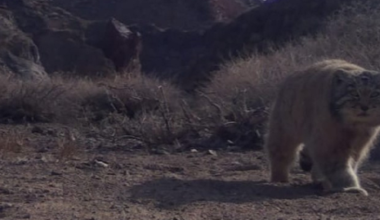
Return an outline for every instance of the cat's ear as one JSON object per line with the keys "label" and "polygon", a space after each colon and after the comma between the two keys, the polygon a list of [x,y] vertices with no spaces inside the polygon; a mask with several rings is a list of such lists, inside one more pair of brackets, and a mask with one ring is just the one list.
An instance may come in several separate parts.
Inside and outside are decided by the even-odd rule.
{"label": "cat's ear", "polygon": [[375,82],[377,85],[380,81],[380,73],[379,71],[367,70],[365,71],[361,74],[362,76],[362,81],[363,79],[363,78],[368,77],[368,82]]}
{"label": "cat's ear", "polygon": [[368,70],[366,70],[362,72],[361,75],[364,76],[370,77],[375,76],[379,76],[380,74],[380,72],[378,71]]}

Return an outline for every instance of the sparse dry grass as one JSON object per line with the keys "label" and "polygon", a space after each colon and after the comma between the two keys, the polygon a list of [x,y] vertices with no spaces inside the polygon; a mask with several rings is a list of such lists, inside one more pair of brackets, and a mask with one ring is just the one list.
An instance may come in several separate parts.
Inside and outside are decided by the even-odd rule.
{"label": "sparse dry grass", "polygon": [[9,157],[11,153],[12,154],[19,154],[25,146],[26,132],[22,130],[12,129],[9,130],[0,132],[0,154],[4,157]]}

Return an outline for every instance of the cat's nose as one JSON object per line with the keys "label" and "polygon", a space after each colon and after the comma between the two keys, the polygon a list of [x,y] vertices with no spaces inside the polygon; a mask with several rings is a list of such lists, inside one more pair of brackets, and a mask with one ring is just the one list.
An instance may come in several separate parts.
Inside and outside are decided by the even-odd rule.
{"label": "cat's nose", "polygon": [[370,108],[369,107],[365,105],[361,105],[363,106],[360,106],[360,108],[362,111],[366,111]]}

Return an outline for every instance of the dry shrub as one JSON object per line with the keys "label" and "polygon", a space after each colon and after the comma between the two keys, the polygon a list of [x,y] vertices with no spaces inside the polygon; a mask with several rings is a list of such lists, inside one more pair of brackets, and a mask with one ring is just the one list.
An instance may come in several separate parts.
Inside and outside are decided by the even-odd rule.
{"label": "dry shrub", "polygon": [[75,80],[65,79],[66,88],[68,89],[67,94],[68,99],[71,100],[71,105],[75,110],[77,118],[83,122],[84,121],[92,122],[91,121],[104,118],[107,115],[103,115],[105,111],[108,113],[109,105],[106,94],[104,91],[104,89],[91,80],[85,79],[79,79]]}
{"label": "dry shrub", "polygon": [[268,114],[267,110],[274,97],[276,90],[278,84],[284,76],[300,68],[299,62],[310,63],[310,58],[306,56],[302,57],[296,57],[292,50],[282,53],[279,51],[275,51],[269,55],[264,56],[256,53],[245,59],[240,58],[225,64],[214,76],[210,84],[204,89],[200,93],[196,111],[202,122],[212,134],[210,138],[222,140],[216,143],[224,147],[223,145],[239,146],[248,149],[260,148],[264,131],[264,123]]}
{"label": "dry shrub", "polygon": [[74,89],[69,92],[69,96],[78,108],[79,115],[78,118],[88,122],[91,126],[110,127],[115,127],[114,131],[121,137],[135,139],[149,145],[172,144],[183,132],[183,127],[181,122],[183,119],[181,112],[181,101],[185,99],[181,91],[169,83],[141,75],[136,75],[132,77],[119,77],[112,79],[107,79],[100,82],[95,82],[87,80],[80,80],[75,82]]}
{"label": "dry shrub", "polygon": [[[299,69],[314,62],[326,59],[344,59],[369,68],[377,69],[380,65],[380,52],[376,46],[380,43],[380,3],[368,0],[362,0],[345,7],[334,16],[330,18],[330,20],[322,33],[315,37],[307,37],[286,46],[280,50],[276,51],[272,56],[281,57],[289,66],[295,66]],[[294,70],[287,71],[287,65],[281,68],[283,72],[290,72]],[[252,57],[252,59],[256,59],[260,57]]]}
{"label": "dry shrub", "polygon": [[[157,84],[157,81],[152,81],[147,84],[141,85],[134,91],[135,97],[141,102],[133,105],[138,107],[140,113],[135,117],[130,119],[123,125],[123,129],[126,134],[133,134],[150,146],[156,146],[172,144],[182,138],[182,136],[188,132],[186,126],[184,126],[184,117],[181,108],[181,101],[185,99],[185,98],[179,90],[167,83],[163,83]],[[148,88],[144,88],[144,86],[148,86]]]}
{"label": "dry shrub", "polygon": [[125,105],[134,113],[133,121],[134,127],[127,128],[124,126],[125,130],[132,129],[136,131],[138,135],[151,145],[164,144],[171,144],[184,132],[182,124],[183,117],[181,113],[181,102],[184,98],[182,92],[169,83],[150,78],[140,77],[129,81],[129,85],[125,87],[131,96],[126,96],[126,93],[121,90],[117,91],[116,94],[123,103],[128,103],[129,106]]}
{"label": "dry shrub", "polygon": [[80,144],[78,142],[77,138],[75,134],[71,129],[67,128],[64,134],[56,139],[57,143],[59,149],[58,160],[62,161],[70,159],[77,155],[80,148]]}
{"label": "dry shrub", "polygon": [[305,44],[305,48],[315,49],[315,50],[319,51],[319,56],[328,58],[335,57],[346,59],[364,66],[368,68],[379,68],[380,61],[379,59],[380,52],[376,46],[380,44],[380,4],[373,1],[358,1],[358,2],[341,10],[335,17],[333,17],[326,29],[323,37],[323,35],[316,39],[314,43]]}
{"label": "dry shrub", "polygon": [[86,114],[94,114],[91,119],[100,120],[104,119],[111,113],[116,113],[123,114],[131,118],[135,118],[144,113],[157,111],[164,108],[171,110],[178,108],[178,101],[182,95],[180,91],[168,83],[140,75],[131,78],[119,77],[112,79],[104,80],[100,82],[96,82],[81,80],[76,83],[76,89],[72,91],[72,99],[76,101],[83,109]]}
{"label": "dry shrub", "polygon": [[59,82],[53,81],[48,79],[39,81],[23,81],[3,75],[0,78],[0,85],[1,89],[0,94],[0,123],[9,123],[13,122],[17,123],[22,122],[50,122],[59,117],[65,102],[60,99],[64,97],[65,89]]}
{"label": "dry shrub", "polygon": [[[241,59],[237,59],[224,65],[219,72],[217,72],[213,80],[205,91],[212,98],[214,102],[224,104],[228,109],[246,106],[255,108],[257,101],[261,99],[270,100],[277,83],[282,80],[285,76],[294,72],[312,63],[325,59],[345,59],[368,68],[378,69],[380,66],[380,51],[375,45],[380,45],[380,4],[371,4],[371,1],[364,1],[346,7],[334,16],[331,19],[323,33],[315,37],[304,38],[299,42],[290,43],[281,49],[273,52],[268,55],[253,54],[249,58]],[[249,100],[249,103],[243,100]]]}
{"label": "dry shrub", "polygon": [[[169,144],[176,140],[178,136],[184,133],[182,124],[183,118],[181,108],[181,102],[184,98],[181,91],[169,83],[140,75],[125,77],[108,78],[100,80],[77,79],[55,76],[48,80],[40,81],[23,81],[0,75],[0,119],[0,123],[21,122],[47,122],[72,123],[76,126],[98,126],[104,128],[114,127],[121,135],[132,137],[150,145]],[[62,147],[65,155],[69,147]],[[66,146],[66,142],[60,142],[59,145]]]}

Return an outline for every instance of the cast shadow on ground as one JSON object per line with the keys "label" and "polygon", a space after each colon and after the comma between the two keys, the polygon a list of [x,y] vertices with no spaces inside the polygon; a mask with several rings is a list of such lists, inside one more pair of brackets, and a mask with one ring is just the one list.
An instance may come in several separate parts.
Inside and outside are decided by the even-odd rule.
{"label": "cast shadow on ground", "polygon": [[227,203],[236,203],[257,202],[270,199],[294,199],[317,195],[316,189],[311,185],[298,185],[296,186],[287,184],[277,185],[261,181],[262,182],[246,181],[227,181],[207,179],[193,180],[183,180],[172,178],[162,178],[131,187],[129,192],[130,198],[138,200],[143,199],[147,199],[155,201],[160,208],[171,208],[180,206],[195,202],[204,201],[211,201]]}

